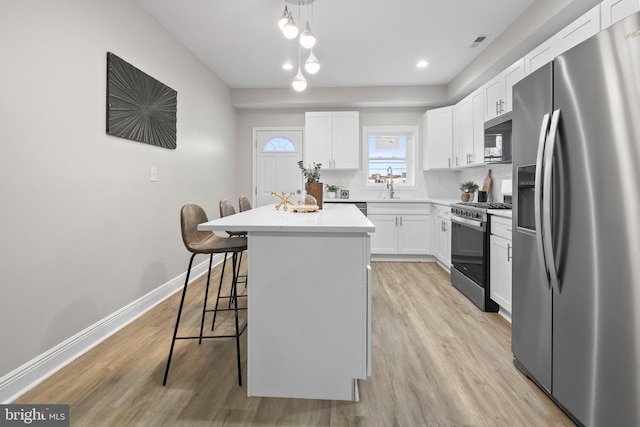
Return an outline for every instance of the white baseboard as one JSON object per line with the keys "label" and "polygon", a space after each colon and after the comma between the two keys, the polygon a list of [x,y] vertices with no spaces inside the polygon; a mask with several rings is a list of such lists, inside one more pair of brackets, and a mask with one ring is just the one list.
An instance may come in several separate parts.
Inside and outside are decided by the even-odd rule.
{"label": "white baseboard", "polygon": [[[101,320],[0,378],[0,403],[8,404],[35,386],[133,321],[178,291],[184,286],[185,272]],[[209,258],[192,268],[190,283],[207,272]],[[214,256],[214,265],[221,263],[224,255],[218,254]]]}
{"label": "white baseboard", "polygon": [[371,261],[394,262],[435,262],[436,260],[434,256],[430,255],[411,255],[389,254],[371,254]]}

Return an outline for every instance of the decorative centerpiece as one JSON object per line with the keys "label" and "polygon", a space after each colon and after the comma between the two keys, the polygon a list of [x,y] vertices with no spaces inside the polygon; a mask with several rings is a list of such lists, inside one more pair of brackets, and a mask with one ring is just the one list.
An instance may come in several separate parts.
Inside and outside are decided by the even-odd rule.
{"label": "decorative centerpiece", "polygon": [[271,195],[276,197],[281,201],[275,207],[276,210],[279,210],[282,206],[284,211],[288,211],[288,206],[293,204],[289,199],[294,195],[293,191],[288,194],[284,192],[282,192],[280,196],[276,193],[272,191]]}
{"label": "decorative centerpiece", "polygon": [[478,190],[479,186],[473,181],[464,181],[460,186],[460,190],[462,191],[461,198],[461,202],[468,202],[473,201],[473,197],[474,193]]}
{"label": "decorative centerpiece", "polygon": [[314,161],[313,166],[305,167],[302,160],[298,162],[298,165],[301,170],[303,175],[306,180],[305,185],[305,189],[308,194],[312,195],[316,199],[318,208],[322,210],[323,200],[323,184],[319,182],[320,176],[321,163],[316,164]]}

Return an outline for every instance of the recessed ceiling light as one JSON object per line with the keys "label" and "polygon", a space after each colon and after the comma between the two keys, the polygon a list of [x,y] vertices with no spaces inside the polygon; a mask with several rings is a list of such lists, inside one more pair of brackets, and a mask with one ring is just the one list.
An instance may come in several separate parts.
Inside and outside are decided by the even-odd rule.
{"label": "recessed ceiling light", "polygon": [[282,65],[282,68],[286,70],[291,70],[293,69],[293,65],[291,63],[287,62]]}
{"label": "recessed ceiling light", "polygon": [[428,66],[428,62],[424,60],[421,60],[416,64],[418,68],[426,68]]}

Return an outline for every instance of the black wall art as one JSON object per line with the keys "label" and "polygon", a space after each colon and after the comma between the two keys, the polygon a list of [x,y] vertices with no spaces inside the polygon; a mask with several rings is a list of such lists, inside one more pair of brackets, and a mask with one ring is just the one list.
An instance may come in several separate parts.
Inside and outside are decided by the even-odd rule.
{"label": "black wall art", "polygon": [[107,57],[107,117],[106,130],[108,134],[153,145],[170,149],[176,149],[176,134],[177,92],[128,63],[109,51]]}

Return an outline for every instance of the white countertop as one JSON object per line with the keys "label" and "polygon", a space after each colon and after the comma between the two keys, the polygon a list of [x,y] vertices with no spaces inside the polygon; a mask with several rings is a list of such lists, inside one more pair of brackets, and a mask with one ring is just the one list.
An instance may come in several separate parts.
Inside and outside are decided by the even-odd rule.
{"label": "white countertop", "polygon": [[328,198],[324,198],[323,200],[325,204],[330,203],[336,203],[334,204],[343,203],[401,203],[429,203],[443,205],[450,205],[453,203],[458,203],[461,201],[458,199],[414,199],[402,198],[386,199],[382,198],[374,199],[361,198],[341,199],[337,198],[333,199]]}
{"label": "white countertop", "polygon": [[322,210],[306,213],[279,210],[275,209],[276,204],[259,207],[222,218],[217,219],[198,225],[198,230],[205,231],[236,231],[259,232],[273,231],[284,232],[315,232],[366,233],[375,231],[375,226],[353,204],[325,204]]}

